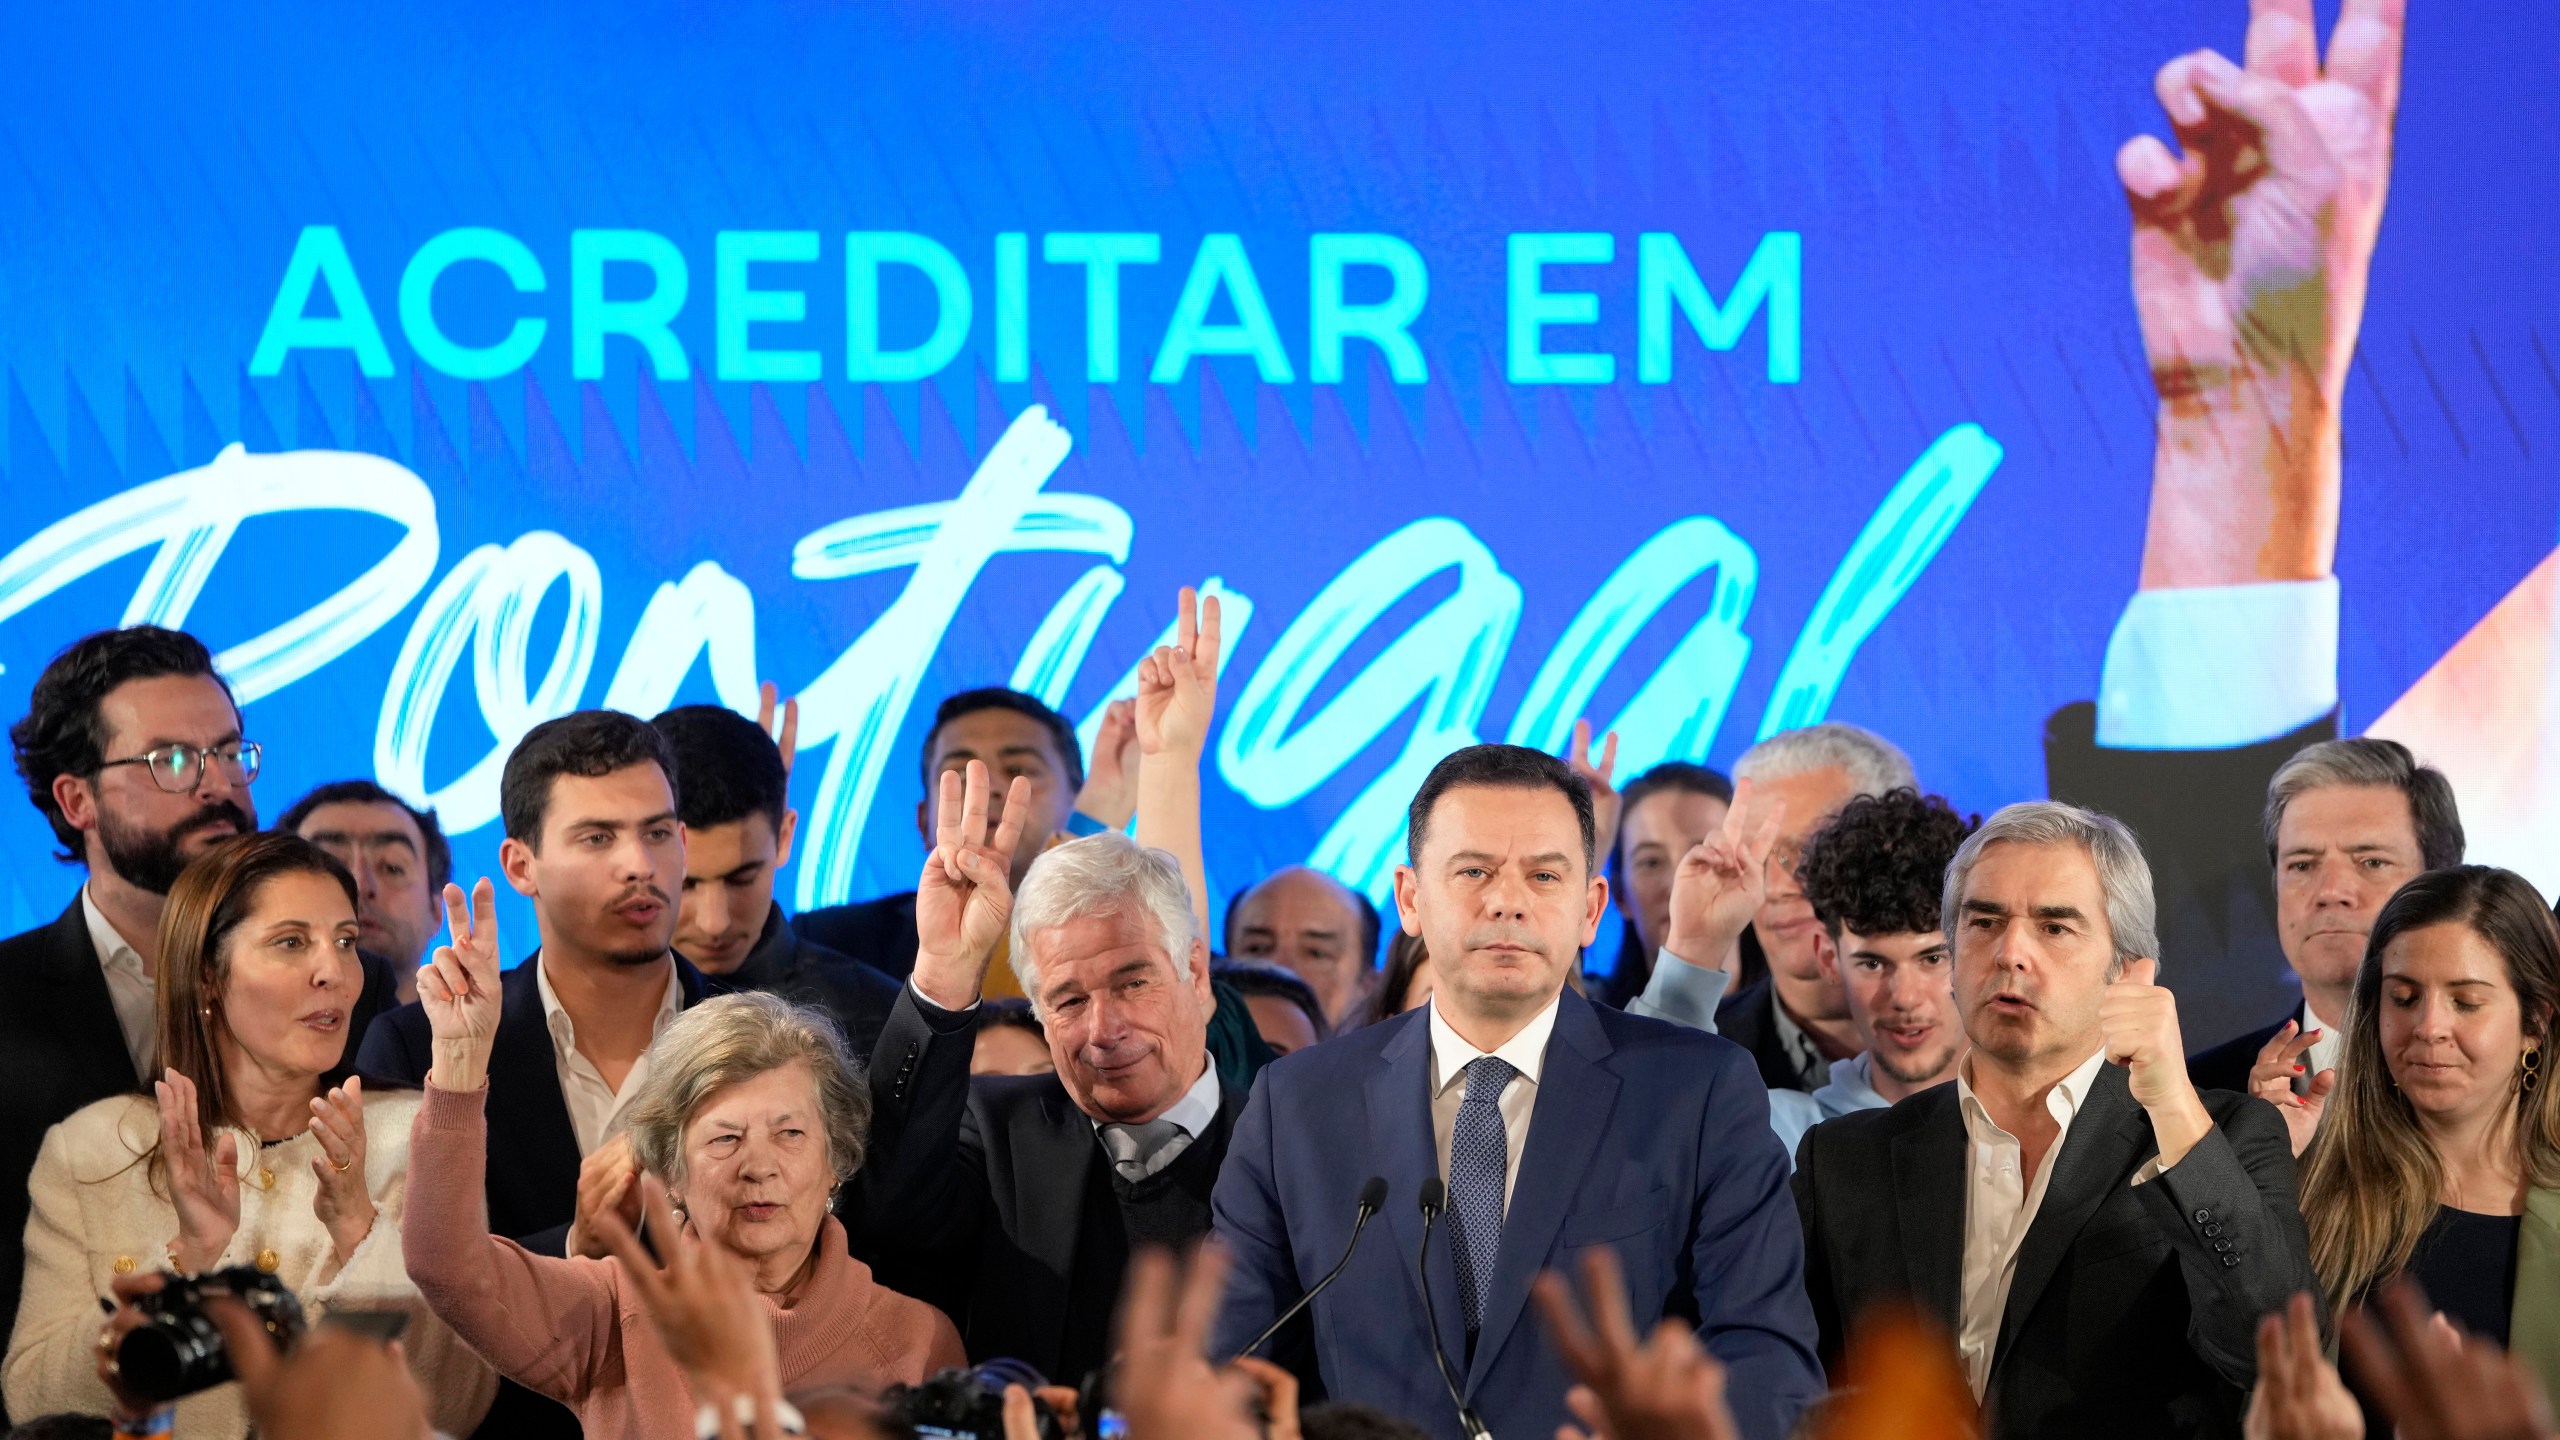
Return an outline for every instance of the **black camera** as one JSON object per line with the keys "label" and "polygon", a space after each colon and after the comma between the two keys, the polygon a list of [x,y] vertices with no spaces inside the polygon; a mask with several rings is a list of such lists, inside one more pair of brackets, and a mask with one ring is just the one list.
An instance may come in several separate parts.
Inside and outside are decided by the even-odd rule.
{"label": "black camera", "polygon": [[971,1369],[947,1368],[918,1384],[893,1386],[882,1396],[886,1420],[894,1432],[921,1440],[1004,1440],[1003,1399],[1007,1385],[1020,1385],[1030,1392],[1040,1440],[1063,1440],[1063,1430],[1056,1412],[1035,1393],[1048,1382],[1034,1367],[1018,1360],[996,1359]]}
{"label": "black camera", "polygon": [[199,1392],[236,1378],[221,1331],[204,1309],[208,1297],[229,1296],[243,1304],[282,1348],[289,1348],[305,1331],[304,1311],[293,1293],[274,1276],[245,1265],[194,1276],[172,1276],[159,1291],[132,1299],[145,1322],[124,1335],[115,1354],[121,1386],[138,1397],[158,1404]]}

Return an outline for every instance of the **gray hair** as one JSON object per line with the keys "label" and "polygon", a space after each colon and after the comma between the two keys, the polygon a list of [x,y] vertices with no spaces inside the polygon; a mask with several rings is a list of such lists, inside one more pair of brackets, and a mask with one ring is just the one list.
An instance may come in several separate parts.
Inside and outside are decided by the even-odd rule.
{"label": "gray hair", "polygon": [[2091,857],[2101,886],[2114,956],[2109,972],[2111,980],[2127,961],[2139,958],[2160,959],[2151,870],[2132,831],[2112,816],[2052,800],[2019,802],[2002,808],[1965,839],[1948,865],[1941,900],[1941,915],[1952,937],[1960,923],[1959,900],[1971,872],[1989,846],[2004,842],[2043,846],[2075,844]]}
{"label": "gray hair", "polygon": [[1030,936],[1081,919],[1135,908],[1154,922],[1179,973],[1188,973],[1191,950],[1201,934],[1179,862],[1166,851],[1140,846],[1120,832],[1107,831],[1051,847],[1035,860],[1017,895],[1011,922],[1008,960],[1022,992],[1039,1008],[1038,976]]}
{"label": "gray hair", "polygon": [[832,1172],[841,1183],[862,1164],[873,1109],[866,1083],[851,1065],[843,1034],[827,1013],[764,993],[737,993],[708,998],[673,1019],[648,1050],[648,1072],[624,1114],[638,1164],[671,1184],[683,1178],[684,1131],[701,1107],[720,1090],[795,1063],[807,1065],[815,1085]]}
{"label": "gray hair", "polygon": [[1778,733],[1756,742],[1740,756],[1733,768],[1735,780],[1772,781],[1832,766],[1840,767],[1852,781],[1855,795],[1876,796],[1898,788],[1918,788],[1913,764],[1902,750],[1880,735],[1846,722],[1828,721]]}
{"label": "gray hair", "polygon": [[2271,778],[2261,825],[2271,864],[2279,863],[2278,834],[2283,815],[2293,799],[2313,790],[2341,787],[2371,787],[2399,790],[2407,800],[2424,870],[2446,869],[2463,863],[2465,838],[2451,784],[2442,772],[2418,761],[2405,745],[2388,739],[2358,737],[2314,743],[2295,753]]}

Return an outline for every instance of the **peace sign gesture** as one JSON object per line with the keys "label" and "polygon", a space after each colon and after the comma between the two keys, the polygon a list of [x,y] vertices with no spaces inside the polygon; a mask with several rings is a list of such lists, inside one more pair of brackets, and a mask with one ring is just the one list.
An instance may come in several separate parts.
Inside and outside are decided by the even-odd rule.
{"label": "peace sign gesture", "polygon": [[936,845],[924,864],[917,891],[916,910],[919,945],[912,980],[925,999],[946,1010],[964,1010],[978,999],[986,965],[1009,923],[1013,903],[1010,870],[1030,801],[1029,780],[1014,777],[989,835],[991,777],[983,762],[972,759],[962,771],[944,770],[939,778]]}
{"label": "peace sign gesture", "polygon": [[476,1091],[484,1081],[502,1009],[501,968],[493,886],[485,875],[476,882],[466,909],[464,892],[457,884],[447,883],[443,895],[451,942],[436,949],[419,976],[419,999],[430,1023],[433,1052],[429,1082],[441,1090]]}
{"label": "peace sign gesture", "polygon": [[1765,898],[1767,862],[1778,841],[1786,805],[1777,801],[1746,838],[1742,827],[1753,796],[1753,781],[1740,781],[1719,833],[1697,844],[1682,856],[1674,875],[1664,949],[1701,968],[1725,969],[1740,936]]}
{"label": "peace sign gesture", "polygon": [[1201,599],[1193,588],[1184,586],[1179,595],[1175,646],[1161,646],[1140,662],[1135,716],[1142,755],[1169,754],[1196,757],[1204,751],[1215,706],[1221,647],[1221,610],[1217,597]]}

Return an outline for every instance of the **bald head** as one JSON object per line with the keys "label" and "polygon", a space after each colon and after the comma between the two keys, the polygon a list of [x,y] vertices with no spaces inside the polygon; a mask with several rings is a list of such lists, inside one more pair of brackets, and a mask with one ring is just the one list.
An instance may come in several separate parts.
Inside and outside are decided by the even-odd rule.
{"label": "bald head", "polygon": [[1238,896],[1228,911],[1224,945],[1229,958],[1283,967],[1299,975],[1315,991],[1331,1023],[1338,1025],[1365,999],[1370,984],[1378,923],[1375,910],[1334,878],[1302,865],[1280,870]]}

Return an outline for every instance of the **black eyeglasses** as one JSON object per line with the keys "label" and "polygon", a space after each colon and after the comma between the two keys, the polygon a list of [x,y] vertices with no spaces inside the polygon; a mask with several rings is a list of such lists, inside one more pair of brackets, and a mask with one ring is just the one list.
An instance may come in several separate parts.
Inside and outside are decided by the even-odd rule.
{"label": "black eyeglasses", "polygon": [[262,751],[257,743],[235,741],[207,748],[181,742],[168,744],[140,755],[101,763],[100,770],[127,765],[145,765],[158,787],[172,793],[189,793],[198,787],[207,764],[217,764],[233,782],[245,785],[255,780],[260,770]]}

